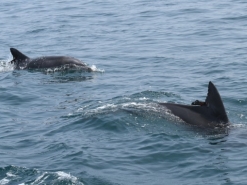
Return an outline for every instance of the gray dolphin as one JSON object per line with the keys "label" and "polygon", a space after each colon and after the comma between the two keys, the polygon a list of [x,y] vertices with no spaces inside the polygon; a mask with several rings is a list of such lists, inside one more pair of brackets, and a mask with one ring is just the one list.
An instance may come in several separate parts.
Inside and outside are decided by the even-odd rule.
{"label": "gray dolphin", "polygon": [[164,106],[171,111],[171,113],[177,116],[187,123],[197,126],[202,127],[207,127],[224,126],[228,125],[229,121],[222,101],[220,95],[218,91],[212,82],[210,80],[208,87],[208,93],[205,102],[201,102],[197,100],[190,105],[185,105],[169,103],[161,103],[158,105]]}
{"label": "gray dolphin", "polygon": [[14,48],[10,48],[11,53],[13,56],[13,60],[10,62],[15,64],[15,69],[33,69],[52,68],[66,66],[67,66],[70,68],[76,68],[90,72],[92,72],[92,69],[85,64],[83,63],[79,60],[75,58],[64,56],[47,56],[35,58],[32,59],[28,57],[16,49]]}

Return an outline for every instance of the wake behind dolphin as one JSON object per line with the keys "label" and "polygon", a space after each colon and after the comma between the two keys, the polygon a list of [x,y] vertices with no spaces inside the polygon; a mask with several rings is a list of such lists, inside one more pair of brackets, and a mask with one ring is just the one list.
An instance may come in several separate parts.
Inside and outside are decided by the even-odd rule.
{"label": "wake behind dolphin", "polygon": [[169,103],[161,103],[158,105],[164,106],[171,111],[171,113],[180,118],[187,123],[197,126],[202,127],[207,127],[224,126],[228,125],[229,121],[222,101],[220,95],[218,91],[212,82],[209,82],[208,89],[208,93],[205,102],[201,102],[197,100],[190,105],[184,105]]}
{"label": "wake behind dolphin", "polygon": [[69,68],[77,68],[85,71],[92,72],[93,70],[85,64],[81,62],[81,61],[77,59],[72,57],[62,56],[48,56],[40,57],[32,59],[28,57],[16,49],[14,48],[10,48],[11,53],[13,56],[13,60],[10,62],[13,63],[15,65],[15,69],[35,69],[52,68],[65,66]]}

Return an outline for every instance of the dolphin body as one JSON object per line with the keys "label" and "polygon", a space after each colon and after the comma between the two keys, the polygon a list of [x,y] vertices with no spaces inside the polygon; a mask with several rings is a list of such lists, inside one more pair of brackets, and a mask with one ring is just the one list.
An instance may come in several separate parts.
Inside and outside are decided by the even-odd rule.
{"label": "dolphin body", "polygon": [[15,64],[15,69],[35,69],[52,68],[66,66],[70,68],[76,68],[90,72],[92,72],[92,69],[85,64],[83,63],[79,60],[75,58],[64,56],[47,56],[35,58],[32,59],[28,57],[16,49],[14,48],[10,48],[10,51],[13,57],[13,60],[10,62]]}
{"label": "dolphin body", "polygon": [[205,102],[200,102],[197,100],[190,105],[185,105],[169,103],[161,103],[158,105],[164,106],[171,111],[171,113],[180,118],[187,123],[195,126],[207,128],[211,128],[219,126],[227,126],[229,122],[224,106],[219,93],[214,85],[210,80],[208,87],[208,93]]}

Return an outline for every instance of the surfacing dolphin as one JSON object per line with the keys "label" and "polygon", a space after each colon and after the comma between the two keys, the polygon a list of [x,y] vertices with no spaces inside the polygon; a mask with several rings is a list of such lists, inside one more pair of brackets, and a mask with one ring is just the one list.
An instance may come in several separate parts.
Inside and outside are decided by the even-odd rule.
{"label": "surfacing dolphin", "polygon": [[13,56],[13,60],[10,62],[15,64],[15,69],[38,69],[49,68],[62,67],[64,66],[70,68],[77,68],[85,71],[92,72],[93,70],[85,64],[83,63],[79,60],[75,58],[64,56],[47,56],[35,58],[32,59],[28,57],[16,49],[14,48],[10,48],[11,53]]}
{"label": "surfacing dolphin", "polygon": [[164,106],[171,111],[171,113],[180,118],[187,123],[195,126],[207,128],[212,128],[218,126],[227,126],[229,122],[224,106],[219,93],[214,85],[210,80],[208,87],[208,93],[205,102],[202,102],[197,100],[190,105],[185,105],[169,103],[160,103],[161,106]]}

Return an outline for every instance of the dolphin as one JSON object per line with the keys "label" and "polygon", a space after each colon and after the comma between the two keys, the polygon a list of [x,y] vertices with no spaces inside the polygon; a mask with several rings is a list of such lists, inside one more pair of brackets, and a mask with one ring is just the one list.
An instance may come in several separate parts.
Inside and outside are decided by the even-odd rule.
{"label": "dolphin", "polygon": [[159,105],[164,106],[173,114],[181,119],[185,122],[192,125],[200,127],[209,128],[220,126],[227,126],[229,122],[228,116],[227,115],[221,98],[219,93],[214,84],[210,81],[208,85],[208,93],[205,102],[202,102],[197,100],[190,105],[185,105],[170,103],[159,103]]}
{"label": "dolphin", "polygon": [[76,68],[90,72],[94,71],[93,70],[85,64],[81,62],[81,61],[77,59],[72,57],[62,56],[47,56],[35,58],[32,59],[22,53],[16,49],[14,48],[10,48],[10,51],[13,57],[13,60],[10,62],[13,63],[15,65],[15,69],[35,69],[52,68],[66,66],[70,68]]}

